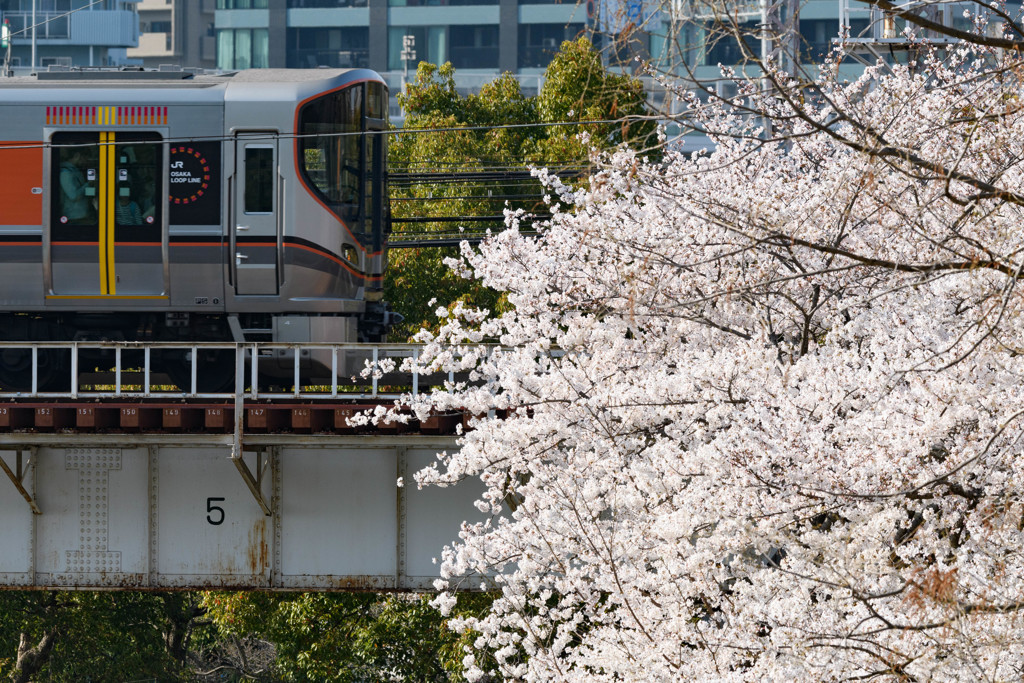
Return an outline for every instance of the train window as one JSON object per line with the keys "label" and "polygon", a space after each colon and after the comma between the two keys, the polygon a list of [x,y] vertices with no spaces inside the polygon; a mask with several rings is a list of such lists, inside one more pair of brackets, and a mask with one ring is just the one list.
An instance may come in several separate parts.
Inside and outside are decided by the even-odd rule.
{"label": "train window", "polygon": [[55,179],[57,186],[53,194],[54,200],[53,213],[59,224],[76,225],[96,225],[97,221],[99,175],[99,150],[97,134],[58,134],[54,135],[54,167],[59,169]]}
{"label": "train window", "polygon": [[266,146],[246,146],[245,151],[245,181],[244,210],[245,214],[262,213],[269,213],[273,211],[273,148]]}
{"label": "train window", "polygon": [[371,118],[382,119],[386,118],[386,109],[388,105],[386,92],[383,84],[375,82],[369,82],[367,85],[367,116]]}
{"label": "train window", "polygon": [[303,107],[299,113],[300,160],[303,177],[338,216],[350,223],[351,229],[360,229],[355,223],[361,216],[364,175],[363,142],[360,133],[363,122],[363,85],[355,85],[314,100]]}
{"label": "train window", "polygon": [[52,238],[57,241],[91,241],[108,239],[138,242],[158,242],[162,231],[163,189],[164,167],[162,137],[156,133],[103,131],[86,133],[72,132],[56,132],[51,139],[53,147],[51,166],[54,170],[51,196]]}
{"label": "train window", "polygon": [[114,201],[114,215],[117,227],[161,226],[162,194],[160,189],[162,182],[162,141],[159,135],[151,133],[119,133],[116,138],[114,170],[116,174],[116,197]]}

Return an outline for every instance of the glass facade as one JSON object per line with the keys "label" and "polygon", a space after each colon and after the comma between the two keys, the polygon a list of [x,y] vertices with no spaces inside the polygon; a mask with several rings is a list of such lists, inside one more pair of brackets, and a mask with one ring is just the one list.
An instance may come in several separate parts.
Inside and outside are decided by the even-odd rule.
{"label": "glass facade", "polygon": [[[425,61],[437,64],[442,64],[448,60],[446,27],[407,27],[393,26],[388,28],[388,69],[398,71],[407,68],[411,71],[415,70],[420,61]],[[403,44],[404,36],[411,36],[413,40],[413,57],[408,60],[402,60]]]}
{"label": "glass facade", "polygon": [[388,5],[394,7],[398,7],[457,6],[469,6],[498,5],[500,0],[389,0]]}
{"label": "glass facade", "polygon": [[228,70],[238,70],[252,68],[265,68],[269,66],[268,51],[269,43],[267,29],[224,29],[217,32],[217,65],[219,69]]}
{"label": "glass facade", "polygon": [[498,65],[498,29],[497,25],[481,26],[465,26],[460,25],[449,27],[449,36],[450,48],[448,60],[458,69],[482,68],[497,69]]}
{"label": "glass facade", "polygon": [[[415,69],[420,60],[440,64],[450,61],[456,69],[498,69],[498,41],[499,29],[497,25],[472,26],[468,25],[440,26],[388,27],[388,70]],[[403,39],[407,36],[413,37],[415,57],[406,61],[402,60]]]}
{"label": "glass facade", "polygon": [[287,6],[289,9],[294,8],[327,8],[350,7],[367,7],[367,0],[287,0]]}
{"label": "glass facade", "polygon": [[217,9],[268,9],[268,0],[217,0]]}
{"label": "glass facade", "polygon": [[760,22],[747,22],[739,26],[743,39],[744,46],[742,46],[736,36],[729,34],[723,35],[710,27],[705,33],[706,36],[713,36],[711,43],[705,43],[703,64],[709,66],[738,64],[744,62],[744,48],[752,54],[757,55],[761,49],[759,36]]}

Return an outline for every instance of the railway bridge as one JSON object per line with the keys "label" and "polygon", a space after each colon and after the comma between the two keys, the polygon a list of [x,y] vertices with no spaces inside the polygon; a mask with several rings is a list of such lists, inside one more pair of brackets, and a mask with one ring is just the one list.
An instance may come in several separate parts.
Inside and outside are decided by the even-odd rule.
{"label": "railway bridge", "polygon": [[[461,522],[480,518],[472,504],[482,491],[479,481],[418,491],[415,485],[399,486],[443,450],[454,448],[462,414],[435,415],[424,421],[367,428],[349,423],[354,414],[394,400],[403,391],[420,391],[420,378],[396,374],[359,377],[358,368],[384,359],[416,356],[416,346],[249,344],[216,346],[235,362],[234,387],[226,392],[201,393],[202,367],[193,361],[190,387],[177,387],[157,372],[151,361],[173,344],[92,342],[56,344],[3,344],[0,350],[33,358],[32,385],[24,392],[0,392],[0,588],[121,589],[239,588],[281,590],[431,590],[443,546],[457,540]],[[54,357],[55,351],[67,357],[68,381],[61,391],[42,392],[37,383],[39,357]],[[301,379],[304,360],[317,355],[330,365],[332,380],[308,386]],[[264,382],[260,363],[293,364],[293,382]],[[111,362],[84,368],[79,357],[98,357]],[[197,359],[204,344],[174,350]],[[466,577],[465,588],[478,589],[481,581]]]}

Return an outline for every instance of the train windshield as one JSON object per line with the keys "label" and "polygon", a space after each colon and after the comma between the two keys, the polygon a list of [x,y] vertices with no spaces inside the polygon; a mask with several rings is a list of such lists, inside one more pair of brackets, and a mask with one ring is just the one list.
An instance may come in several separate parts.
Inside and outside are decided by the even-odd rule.
{"label": "train windshield", "polygon": [[370,82],[357,84],[328,94],[305,105],[299,112],[299,161],[304,178],[325,204],[355,232],[369,233],[373,228],[374,197],[384,189],[376,186],[383,180],[383,155],[379,153],[380,143],[367,139],[380,137],[360,134],[364,130],[384,127],[386,100],[382,84]]}

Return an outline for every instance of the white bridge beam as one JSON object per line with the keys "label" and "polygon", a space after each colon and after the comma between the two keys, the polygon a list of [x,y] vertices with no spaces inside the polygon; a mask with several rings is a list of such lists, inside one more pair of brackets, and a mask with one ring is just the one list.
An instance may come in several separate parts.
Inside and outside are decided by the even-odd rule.
{"label": "white bridge beam", "polygon": [[[192,588],[235,588],[285,590],[431,590],[443,546],[457,540],[461,521],[480,518],[472,504],[483,490],[479,482],[423,490],[395,485],[399,476],[411,484],[414,472],[431,462],[437,451],[454,448],[454,437],[419,436],[246,435],[242,459],[232,458],[233,435],[169,434],[64,434],[12,433],[0,435],[0,460],[7,477],[0,478],[0,587],[83,589]],[[478,590],[479,580],[464,587]]]}

